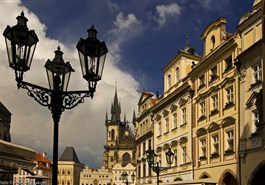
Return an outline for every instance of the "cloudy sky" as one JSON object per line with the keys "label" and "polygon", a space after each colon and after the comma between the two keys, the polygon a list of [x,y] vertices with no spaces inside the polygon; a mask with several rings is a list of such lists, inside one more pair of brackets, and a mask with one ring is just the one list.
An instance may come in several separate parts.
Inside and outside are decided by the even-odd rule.
{"label": "cloudy sky", "polygon": [[[106,0],[21,0],[0,0],[0,30],[4,31],[7,25],[12,26],[16,24],[16,18],[23,9],[28,20],[28,27],[35,30],[40,40],[36,50],[31,68],[24,76],[25,81],[48,87],[47,77],[43,66],[48,59],[53,60],[54,52],[59,44],[64,54],[64,60],[69,61],[75,70],[70,81],[69,90],[84,89],[88,88],[86,82],[82,79],[78,57],[75,47],[78,39],[87,37],[87,30],[93,23],[98,31],[98,38],[105,41],[109,50],[107,57],[102,79],[97,86],[97,91],[93,99],[86,99],[84,103],[73,109],[64,112],[60,122],[59,145],[59,157],[66,146],[74,146],[81,162],[93,167],[98,167],[102,165],[103,146],[105,142],[105,127],[104,123],[106,110],[109,114],[115,91],[115,82],[117,82],[118,95],[122,108],[122,119],[125,113],[128,120],[132,119],[133,110],[137,110],[137,103],[142,90],[163,93],[163,77],[162,70],[176,54],[178,50],[185,47],[187,32],[189,38],[188,42],[190,46],[194,47],[198,53],[202,53],[203,44],[200,37],[205,27],[211,22],[222,16],[227,18],[227,31],[233,33],[239,21],[241,15],[251,8],[254,0],[131,0],[120,0],[116,1]],[[0,100],[12,113],[11,132],[12,142],[32,148],[37,152],[45,152],[51,160],[52,158],[53,124],[50,111],[45,107],[41,106],[27,95],[25,89],[18,90],[14,78],[14,72],[8,65],[4,39],[0,36],[0,76]]]}

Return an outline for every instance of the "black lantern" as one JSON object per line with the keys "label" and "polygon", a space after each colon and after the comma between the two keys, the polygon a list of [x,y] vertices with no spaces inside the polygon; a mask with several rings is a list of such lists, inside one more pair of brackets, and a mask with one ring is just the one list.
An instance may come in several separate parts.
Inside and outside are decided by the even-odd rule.
{"label": "black lantern", "polygon": [[156,154],[155,154],[154,150],[150,149],[152,148],[150,146],[146,152],[147,160],[147,161],[149,165],[153,164],[154,163]]}
{"label": "black lantern", "polygon": [[47,73],[49,84],[51,90],[57,90],[66,91],[67,89],[71,73],[72,72],[74,72],[74,70],[71,66],[69,62],[64,63],[63,56],[62,58],[63,53],[60,49],[59,45],[58,48],[55,52],[55,58],[51,61],[48,59],[45,65],[45,66]]}
{"label": "black lantern", "polygon": [[135,175],[133,171],[133,175],[132,173],[131,177],[133,183],[135,180]]}
{"label": "black lantern", "polygon": [[89,88],[91,89],[95,89],[97,81],[101,80],[103,68],[104,66],[106,55],[108,51],[105,42],[100,42],[97,38],[97,31],[94,27],[94,25],[93,25],[87,30],[88,32],[88,38],[86,39],[80,38],[79,42],[78,42],[76,47],[78,50],[81,66],[82,70],[83,78],[87,80],[89,84]]}
{"label": "black lantern", "polygon": [[34,31],[35,30],[29,30],[27,26],[27,21],[29,20],[25,17],[23,12],[21,12],[21,15],[17,17],[17,25],[13,26],[14,27],[7,26],[3,34],[4,35],[7,49],[9,63],[10,67],[14,69],[17,73],[18,70],[20,72],[18,77],[22,80],[23,72],[24,72],[30,69],[30,67],[36,46],[37,42],[39,41],[37,36]]}
{"label": "black lantern", "polygon": [[174,154],[171,150],[171,149],[170,147],[166,153],[166,159],[167,163],[171,166],[172,162],[173,164]]}
{"label": "black lantern", "polygon": [[123,171],[121,175],[123,181],[126,182],[128,179],[128,173]]}

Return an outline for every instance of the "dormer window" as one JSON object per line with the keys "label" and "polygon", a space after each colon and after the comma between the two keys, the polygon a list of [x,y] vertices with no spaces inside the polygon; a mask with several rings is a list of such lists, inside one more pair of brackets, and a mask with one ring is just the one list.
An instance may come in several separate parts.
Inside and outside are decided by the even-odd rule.
{"label": "dormer window", "polygon": [[180,72],[178,66],[176,69],[176,81],[178,82],[180,78]]}
{"label": "dormer window", "polygon": [[172,86],[171,81],[171,75],[169,73],[168,78],[168,89],[171,88],[171,84]]}
{"label": "dormer window", "polygon": [[212,49],[211,47],[212,51],[215,47],[215,38],[214,34],[211,38]]}

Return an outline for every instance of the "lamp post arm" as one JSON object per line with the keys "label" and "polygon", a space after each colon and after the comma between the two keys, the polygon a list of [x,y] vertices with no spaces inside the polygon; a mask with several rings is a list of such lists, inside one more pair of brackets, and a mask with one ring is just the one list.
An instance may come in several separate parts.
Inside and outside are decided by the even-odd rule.
{"label": "lamp post arm", "polygon": [[[33,84],[23,81],[18,82],[18,87],[24,89],[28,91],[27,94],[40,104],[40,105],[48,107],[51,111],[52,107],[52,102],[51,104],[52,95],[54,94],[54,90],[52,90]],[[89,89],[91,90],[75,91],[57,92],[62,98],[62,106],[61,108],[62,112],[66,109],[71,109],[77,106],[78,104],[83,103],[85,98],[93,97],[94,91],[94,90]]]}
{"label": "lamp post arm", "polygon": [[75,107],[79,104],[83,103],[85,98],[87,97],[91,97],[92,99],[94,91],[92,90],[88,90],[86,91],[69,91],[63,92],[63,96],[62,94],[63,100],[63,109],[71,109]]}
{"label": "lamp post arm", "polygon": [[27,94],[40,104],[40,105],[49,107],[50,106],[52,91],[50,89],[46,88],[33,84],[24,81],[20,81],[18,85],[19,88],[22,88],[27,90],[28,91]]}

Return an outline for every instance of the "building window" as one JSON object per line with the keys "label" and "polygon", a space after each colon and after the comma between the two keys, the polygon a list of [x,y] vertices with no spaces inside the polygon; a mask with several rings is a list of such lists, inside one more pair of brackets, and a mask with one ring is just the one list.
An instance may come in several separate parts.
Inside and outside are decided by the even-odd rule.
{"label": "building window", "polygon": [[204,87],[205,85],[205,75],[202,75],[199,79],[199,89]]}
{"label": "building window", "polygon": [[113,128],[111,131],[111,140],[114,140],[115,138],[115,132]]}
{"label": "building window", "polygon": [[201,153],[200,157],[203,158],[207,157],[206,156],[206,139],[205,138],[200,140],[201,148]]}
{"label": "building window", "polygon": [[182,149],[182,161],[184,165],[187,161],[186,160],[187,155],[186,152],[186,146],[183,146]]}
{"label": "building window", "polygon": [[210,73],[211,79],[210,78],[211,81],[216,79],[218,77],[217,70],[217,66],[213,67],[211,70],[211,75]]}
{"label": "building window", "polygon": [[178,67],[176,69],[176,81],[178,82],[180,78],[180,71]]}
{"label": "building window", "polygon": [[206,110],[205,101],[204,101],[200,103],[200,118],[198,119],[202,119],[205,118],[206,112]]}
{"label": "building window", "polygon": [[261,62],[259,62],[259,63],[253,66],[252,65],[253,76],[253,80],[252,84],[254,84],[258,83],[262,81],[262,69]]}
{"label": "building window", "polygon": [[177,113],[174,113],[173,116],[173,120],[174,128],[177,128]]}
{"label": "building window", "polygon": [[171,88],[172,82],[171,83],[172,78],[171,80],[171,75],[169,73],[168,78],[168,89]]}
{"label": "building window", "polygon": [[166,133],[169,132],[169,119],[167,117],[165,120],[166,122],[165,127],[165,131]]}
{"label": "building window", "polygon": [[251,135],[252,134],[256,133],[257,128],[256,125],[257,124],[259,123],[259,113],[257,109],[256,109],[252,111],[252,123],[250,127],[251,131]]}
{"label": "building window", "polygon": [[211,38],[211,42],[212,46],[211,50],[213,50],[215,47],[215,38],[214,34]]}
{"label": "building window", "polygon": [[143,148],[142,152],[144,156],[146,152],[146,143],[144,141],[143,146],[142,150]]}
{"label": "building window", "polygon": [[186,116],[187,112],[186,114],[186,108],[183,108],[182,111],[182,122],[184,125],[187,121]]}
{"label": "building window", "polygon": [[218,94],[214,95],[211,97],[212,101],[212,109],[211,114],[214,114],[218,112],[218,95],[216,95]]}
{"label": "building window", "polygon": [[219,152],[219,136],[218,135],[214,135],[212,136],[213,148],[213,152],[212,150],[213,154],[218,154]]}
{"label": "building window", "polygon": [[227,147],[228,146],[227,150],[229,150],[233,151],[234,149],[234,134],[233,130],[229,130],[226,132],[227,136],[227,145],[228,143]]}
{"label": "building window", "polygon": [[173,152],[174,154],[175,162],[175,166],[177,166],[177,158],[178,160],[177,155],[178,157],[177,153],[177,149],[176,148]]}
{"label": "building window", "polygon": [[229,57],[225,59],[225,72],[230,70],[231,68],[232,70],[232,56],[230,55]]}
{"label": "building window", "polygon": [[227,88],[226,91],[226,95],[227,99],[226,106],[233,104],[234,100],[233,92],[234,94],[233,90],[233,86],[231,86]]}
{"label": "building window", "polygon": [[158,123],[159,136],[162,135],[162,129],[161,122]]}

